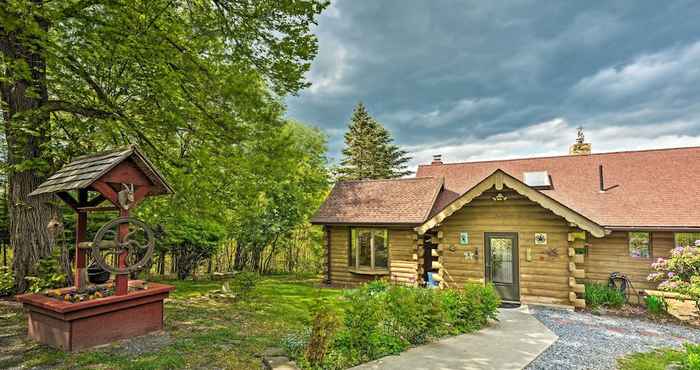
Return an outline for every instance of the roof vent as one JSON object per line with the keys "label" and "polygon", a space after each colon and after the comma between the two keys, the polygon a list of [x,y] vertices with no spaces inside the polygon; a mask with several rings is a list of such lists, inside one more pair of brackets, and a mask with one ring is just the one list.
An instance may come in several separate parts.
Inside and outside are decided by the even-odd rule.
{"label": "roof vent", "polygon": [[433,154],[433,159],[431,163],[431,164],[435,165],[436,164],[443,164],[442,159],[442,155],[440,154],[435,154],[434,156]]}
{"label": "roof vent", "polygon": [[535,188],[539,188],[548,189],[552,187],[551,180],[550,182],[550,177],[547,171],[535,171],[531,172],[523,172],[523,180],[525,184],[531,187]]}

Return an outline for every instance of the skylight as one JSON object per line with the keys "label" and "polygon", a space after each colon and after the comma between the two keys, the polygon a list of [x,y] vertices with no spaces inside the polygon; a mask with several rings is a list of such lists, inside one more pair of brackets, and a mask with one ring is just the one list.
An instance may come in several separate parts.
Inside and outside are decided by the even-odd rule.
{"label": "skylight", "polygon": [[547,171],[535,171],[531,172],[523,172],[524,183],[528,185],[528,186],[542,188],[547,188],[551,187],[550,177]]}

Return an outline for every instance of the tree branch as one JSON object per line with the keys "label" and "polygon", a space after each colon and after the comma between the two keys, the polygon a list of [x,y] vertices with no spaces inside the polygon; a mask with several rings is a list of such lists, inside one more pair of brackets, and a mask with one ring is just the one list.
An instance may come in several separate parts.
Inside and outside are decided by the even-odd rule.
{"label": "tree branch", "polygon": [[42,109],[47,112],[64,112],[71,113],[87,117],[98,118],[104,119],[117,117],[117,114],[103,110],[90,107],[82,106],[65,101],[59,100],[50,100],[42,106]]}

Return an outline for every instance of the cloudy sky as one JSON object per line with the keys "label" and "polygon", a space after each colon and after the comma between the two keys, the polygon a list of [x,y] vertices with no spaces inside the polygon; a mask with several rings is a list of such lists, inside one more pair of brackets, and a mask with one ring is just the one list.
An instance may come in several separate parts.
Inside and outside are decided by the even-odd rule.
{"label": "cloudy sky", "polygon": [[337,0],[324,12],[315,31],[319,38],[320,51],[307,78],[314,85],[287,101],[289,116],[322,129],[329,137],[330,159],[339,160],[344,134],[354,105],[361,100],[372,114],[393,133],[396,143],[412,155],[412,165],[429,162],[431,154],[442,153],[445,162],[565,154],[576,136],[576,127],[581,125],[595,152],[700,145],[700,2],[694,1],[561,1],[519,1]]}

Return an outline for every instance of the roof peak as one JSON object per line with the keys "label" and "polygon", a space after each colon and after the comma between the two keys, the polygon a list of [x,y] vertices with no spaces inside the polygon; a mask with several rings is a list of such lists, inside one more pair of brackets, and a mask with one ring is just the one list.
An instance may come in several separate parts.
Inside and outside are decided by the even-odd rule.
{"label": "roof peak", "polygon": [[601,156],[625,154],[650,152],[665,151],[696,150],[700,149],[700,146],[691,146],[687,147],[659,148],[651,149],[629,150],[624,150],[608,152],[595,153],[583,155],[555,155],[551,156],[529,157],[502,159],[479,160],[471,161],[465,161],[436,164],[420,164],[419,167],[440,166],[470,164],[489,163],[502,162],[523,161],[547,159],[562,158],[578,159],[596,156]]}

